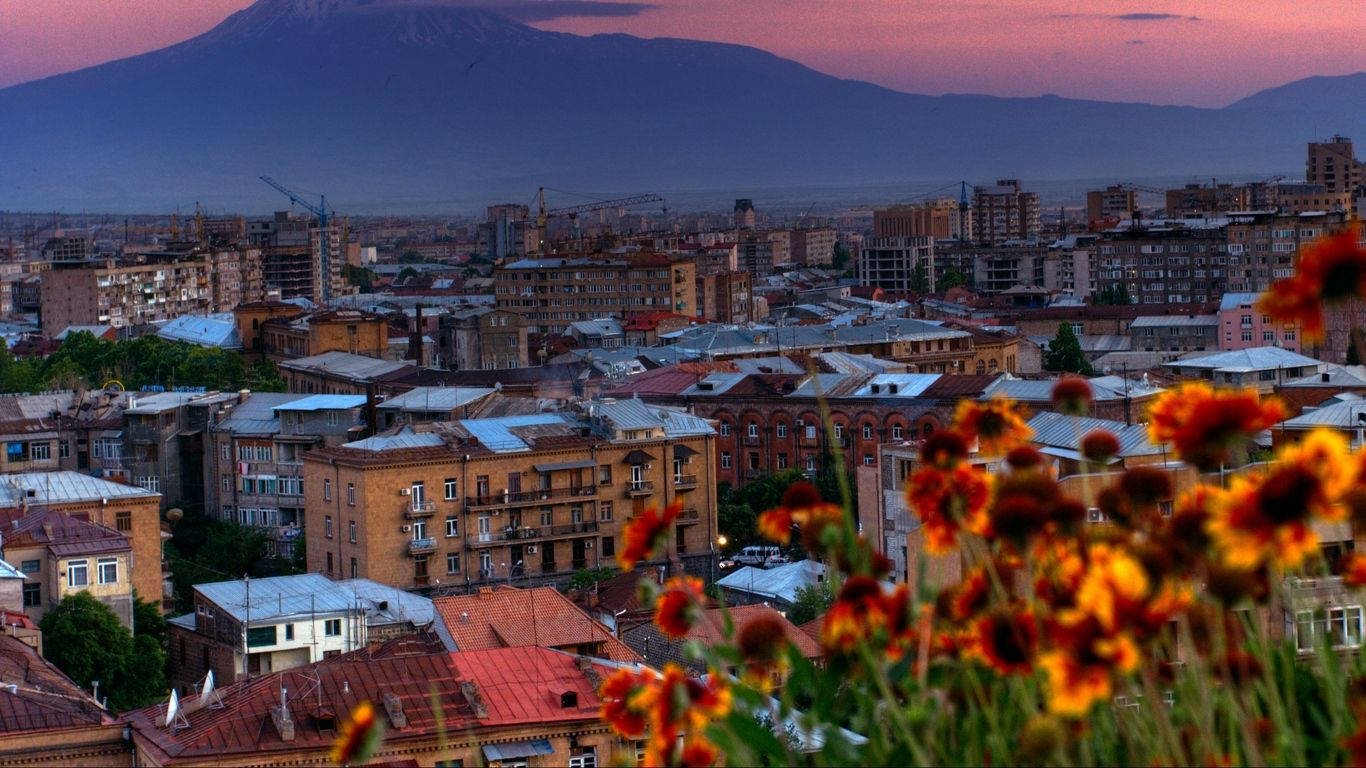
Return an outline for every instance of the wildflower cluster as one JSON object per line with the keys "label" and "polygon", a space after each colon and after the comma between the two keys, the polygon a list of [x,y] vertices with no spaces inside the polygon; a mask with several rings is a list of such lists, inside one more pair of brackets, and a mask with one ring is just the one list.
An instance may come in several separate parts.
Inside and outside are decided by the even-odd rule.
{"label": "wildflower cluster", "polygon": [[1322,340],[1325,330],[1323,311],[1325,304],[1332,304],[1354,297],[1366,297],[1366,250],[1360,244],[1361,232],[1359,226],[1352,226],[1305,247],[1301,252],[1295,274],[1275,282],[1258,303],[1258,309],[1277,320],[1298,324],[1303,339],[1308,342]]}

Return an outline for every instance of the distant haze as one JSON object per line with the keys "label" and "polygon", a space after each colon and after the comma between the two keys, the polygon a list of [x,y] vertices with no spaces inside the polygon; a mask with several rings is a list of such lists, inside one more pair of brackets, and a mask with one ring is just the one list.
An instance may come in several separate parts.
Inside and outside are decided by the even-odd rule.
{"label": "distant haze", "polygon": [[[598,0],[454,0],[454,4],[487,6],[542,28],[583,34],[623,32],[643,37],[669,36],[753,45],[836,76],[865,80],[909,93],[980,93],[1007,96],[1030,96],[1051,93],[1076,98],[1220,107],[1262,89],[1311,75],[1340,75],[1366,69],[1366,4],[1357,0],[1306,3],[1295,0],[861,0],[645,0],[639,3]],[[0,0],[0,87],[157,49],[206,31],[251,0]]]}

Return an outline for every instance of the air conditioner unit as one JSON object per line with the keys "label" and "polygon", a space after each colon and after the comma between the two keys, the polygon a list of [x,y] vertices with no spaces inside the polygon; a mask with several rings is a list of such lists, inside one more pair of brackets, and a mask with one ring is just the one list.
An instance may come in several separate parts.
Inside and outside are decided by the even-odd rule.
{"label": "air conditioner unit", "polygon": [[1087,510],[1087,521],[1091,523],[1102,523],[1107,521],[1107,517],[1104,512],[1099,509],[1094,507]]}
{"label": "air conditioner unit", "polygon": [[537,549],[536,545],[528,545],[525,550],[529,554],[537,554]]}
{"label": "air conditioner unit", "polygon": [[406,487],[398,489],[399,495],[404,496],[409,496],[411,493],[411,489]]}
{"label": "air conditioner unit", "polygon": [[401,526],[401,531],[405,533],[410,532],[411,530],[411,525],[407,524],[405,524]]}

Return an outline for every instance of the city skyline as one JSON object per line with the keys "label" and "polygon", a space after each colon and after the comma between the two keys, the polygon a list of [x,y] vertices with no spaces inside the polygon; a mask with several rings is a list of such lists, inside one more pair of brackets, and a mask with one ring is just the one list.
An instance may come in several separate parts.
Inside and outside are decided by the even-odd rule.
{"label": "city skyline", "polygon": [[[1000,96],[1032,96],[1049,93],[1073,98],[1221,107],[1263,89],[1309,76],[1349,74],[1364,69],[1356,52],[1366,45],[1366,27],[1342,17],[1366,13],[1349,2],[1302,7],[1280,0],[1233,4],[1179,0],[1103,3],[1008,0],[966,3],[895,3],[882,0],[827,0],[788,2],[757,0],[738,5],[702,0],[659,0],[625,3],[552,0],[458,0],[449,4],[486,7],[542,29],[585,35],[618,32],[644,37],[679,37],[754,46],[836,76],[867,81],[912,94],[979,93]],[[207,31],[232,13],[251,5],[251,0],[126,0],[30,1],[0,0],[0,88],[165,47]],[[1319,45],[1329,33],[1339,45]]]}

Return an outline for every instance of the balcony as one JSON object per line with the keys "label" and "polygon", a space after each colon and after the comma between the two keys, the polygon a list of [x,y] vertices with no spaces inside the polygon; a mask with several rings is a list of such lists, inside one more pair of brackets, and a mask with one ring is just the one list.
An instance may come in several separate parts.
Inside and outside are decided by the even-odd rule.
{"label": "balcony", "polygon": [[527,526],[520,528],[510,528],[499,532],[477,533],[467,539],[467,545],[471,548],[502,545],[510,542],[531,543],[546,539],[571,537],[595,534],[598,530],[598,523],[594,521],[552,526]]}
{"label": "balcony", "polygon": [[525,505],[536,505],[541,503],[590,498],[597,494],[596,486],[590,484],[579,487],[540,489],[465,497],[466,506],[471,510],[485,508]]}
{"label": "balcony", "polygon": [[435,511],[435,502],[429,501],[413,501],[408,504],[404,512],[404,517],[408,519],[418,519],[432,516]]}
{"label": "balcony", "polygon": [[701,515],[699,510],[694,507],[689,507],[681,510],[676,519],[676,523],[681,524],[695,524],[701,522]]}
{"label": "balcony", "polygon": [[696,488],[698,484],[698,479],[696,475],[674,475],[674,485],[675,489],[687,489]]}
{"label": "balcony", "polygon": [[761,438],[758,436],[747,436],[744,437],[742,441],[745,446],[757,447],[761,445]]}
{"label": "balcony", "polygon": [[408,543],[408,553],[411,555],[428,554],[436,551],[437,546],[436,539],[429,537],[410,540]]}
{"label": "balcony", "polygon": [[654,491],[654,483],[651,481],[630,481],[626,487],[626,495],[630,497],[638,497],[651,495]]}

